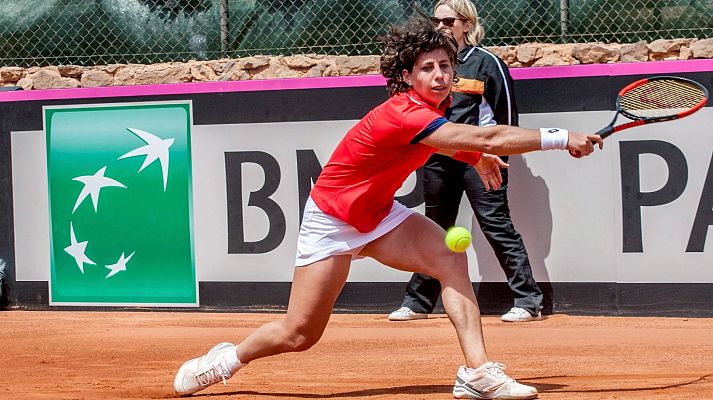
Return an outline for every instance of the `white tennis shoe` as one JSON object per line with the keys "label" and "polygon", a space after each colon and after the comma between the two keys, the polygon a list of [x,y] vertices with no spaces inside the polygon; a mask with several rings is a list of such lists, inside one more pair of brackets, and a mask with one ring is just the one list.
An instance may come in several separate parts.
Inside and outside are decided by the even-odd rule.
{"label": "white tennis shoe", "polygon": [[526,322],[538,320],[542,320],[542,315],[540,311],[534,317],[530,312],[523,308],[519,307],[512,307],[506,314],[502,315],[501,320],[505,322]]}
{"label": "white tennis shoe", "polygon": [[200,357],[192,359],[184,363],[179,369],[174,380],[174,389],[176,393],[181,396],[189,395],[197,392],[209,386],[222,381],[225,385],[227,380],[233,375],[225,360],[224,353],[230,351],[236,351],[236,345],[227,342],[218,344],[208,351],[208,353]]}
{"label": "white tennis shoe", "polygon": [[476,369],[468,368],[464,366],[460,367],[457,373],[456,380],[453,390],[453,396],[458,399],[471,399],[524,400],[537,398],[538,394],[537,390],[533,387],[521,384],[516,381],[503,372],[505,366],[499,363],[487,362]]}
{"label": "white tennis shoe", "polygon": [[401,307],[397,310],[392,312],[387,318],[391,321],[407,321],[411,320],[424,319],[428,318],[428,314],[424,313],[418,313],[414,311],[407,307]]}

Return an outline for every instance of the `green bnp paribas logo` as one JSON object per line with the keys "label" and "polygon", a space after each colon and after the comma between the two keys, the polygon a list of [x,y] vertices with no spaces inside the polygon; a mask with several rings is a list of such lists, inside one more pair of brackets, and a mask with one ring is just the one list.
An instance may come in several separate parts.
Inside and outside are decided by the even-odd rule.
{"label": "green bnp paribas logo", "polygon": [[198,295],[194,263],[190,142],[191,114],[190,102],[175,103],[151,103],[62,107],[45,107],[44,113],[47,144],[51,251],[50,303],[57,305],[163,305],[177,306],[198,305]]}

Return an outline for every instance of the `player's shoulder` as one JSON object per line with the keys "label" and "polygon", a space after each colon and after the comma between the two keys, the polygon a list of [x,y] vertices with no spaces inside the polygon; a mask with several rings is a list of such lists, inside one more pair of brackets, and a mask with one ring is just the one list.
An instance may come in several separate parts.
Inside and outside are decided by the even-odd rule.
{"label": "player's shoulder", "polygon": [[398,118],[410,109],[415,106],[409,97],[407,93],[397,93],[391,97],[386,101],[379,106],[379,108],[383,118]]}
{"label": "player's shoulder", "polygon": [[424,123],[430,122],[435,119],[443,116],[445,109],[439,109],[429,104],[417,94],[412,91],[408,93],[404,93],[398,104],[398,108],[393,114],[398,114],[401,121],[401,126],[419,126]]}
{"label": "player's shoulder", "polygon": [[428,103],[412,90],[412,91],[405,93],[399,93],[391,98],[387,107],[392,110],[399,110],[405,113],[426,109],[433,110],[433,107],[428,104]]}
{"label": "player's shoulder", "polygon": [[410,114],[423,107],[418,101],[414,101],[407,93],[397,93],[378,106],[370,112],[370,116],[375,126],[401,126],[404,119]]}

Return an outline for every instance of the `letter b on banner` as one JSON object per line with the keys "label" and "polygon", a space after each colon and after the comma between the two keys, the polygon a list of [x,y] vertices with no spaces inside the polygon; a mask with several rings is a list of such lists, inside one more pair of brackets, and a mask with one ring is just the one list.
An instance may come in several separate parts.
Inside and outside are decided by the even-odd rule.
{"label": "letter b on banner", "polygon": [[[279,246],[285,237],[286,229],[286,221],[284,213],[280,207],[270,196],[274,194],[280,184],[281,176],[279,164],[273,156],[264,152],[255,151],[225,153],[226,173],[228,232],[228,254],[260,254],[270,252]],[[249,194],[248,207],[256,207],[262,210],[269,220],[269,229],[267,235],[259,241],[251,242],[245,241],[245,232],[244,215],[242,202],[243,194],[243,179],[242,166],[246,163],[255,163],[263,169],[265,178],[263,186],[258,190]]]}

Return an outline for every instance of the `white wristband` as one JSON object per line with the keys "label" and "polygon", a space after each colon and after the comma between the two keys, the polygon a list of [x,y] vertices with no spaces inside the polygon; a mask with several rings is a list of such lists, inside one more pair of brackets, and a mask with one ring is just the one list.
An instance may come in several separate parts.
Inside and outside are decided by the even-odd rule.
{"label": "white wristband", "polygon": [[541,136],[541,150],[545,151],[546,150],[560,149],[563,150],[567,148],[568,140],[568,130],[559,128],[540,128]]}

